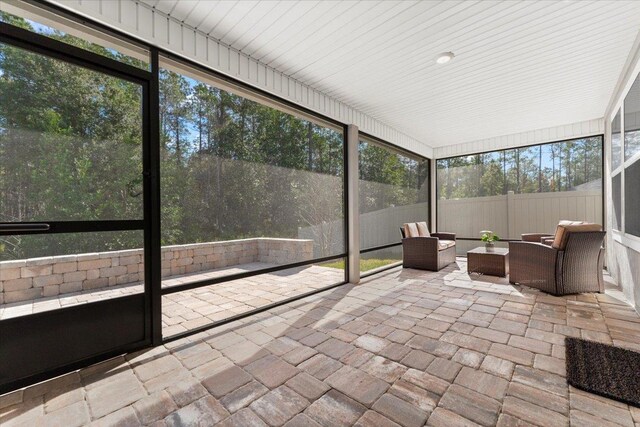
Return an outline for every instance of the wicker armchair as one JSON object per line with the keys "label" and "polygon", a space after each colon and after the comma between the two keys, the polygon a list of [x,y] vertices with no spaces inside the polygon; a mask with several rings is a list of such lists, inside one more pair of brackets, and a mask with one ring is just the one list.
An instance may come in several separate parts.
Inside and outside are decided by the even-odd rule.
{"label": "wicker armchair", "polygon": [[403,255],[403,267],[435,271],[439,271],[448,265],[456,262],[456,248],[455,243],[456,235],[453,233],[429,233],[429,236],[406,237],[405,229],[401,227],[400,229],[402,237]]}
{"label": "wicker armchair", "polygon": [[[593,224],[583,224],[579,225],[559,226],[554,239],[551,245],[529,241],[509,242],[510,283],[516,283],[536,288],[554,295],[561,295],[588,292],[604,292],[603,269],[604,256],[602,248],[605,232],[592,230],[600,226]],[[539,241],[549,241],[548,236],[537,239]]]}

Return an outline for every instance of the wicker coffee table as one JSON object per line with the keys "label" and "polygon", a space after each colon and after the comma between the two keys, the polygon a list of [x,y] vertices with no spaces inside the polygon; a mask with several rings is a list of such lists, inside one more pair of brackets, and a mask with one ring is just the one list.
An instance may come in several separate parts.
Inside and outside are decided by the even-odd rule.
{"label": "wicker coffee table", "polygon": [[467,267],[468,273],[474,273],[497,276],[506,277],[509,271],[508,253],[510,252],[505,248],[496,248],[492,251],[487,251],[485,247],[478,247],[467,252]]}

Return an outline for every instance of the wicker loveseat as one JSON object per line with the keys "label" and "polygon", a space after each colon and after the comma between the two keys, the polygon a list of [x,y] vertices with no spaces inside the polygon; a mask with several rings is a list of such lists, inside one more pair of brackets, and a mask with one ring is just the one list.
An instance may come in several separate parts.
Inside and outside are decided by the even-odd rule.
{"label": "wicker loveseat", "polygon": [[523,241],[517,242],[509,242],[510,282],[537,288],[554,295],[561,295],[588,292],[604,292],[604,285],[602,272],[604,255],[602,248],[605,232],[601,231],[601,225],[574,221],[561,221],[557,227],[554,235],[534,234],[523,235]]}
{"label": "wicker loveseat", "polygon": [[416,223],[406,223],[401,228],[403,251],[403,267],[437,271],[456,261],[456,237],[454,233],[430,233],[427,226],[426,222],[420,222]]}

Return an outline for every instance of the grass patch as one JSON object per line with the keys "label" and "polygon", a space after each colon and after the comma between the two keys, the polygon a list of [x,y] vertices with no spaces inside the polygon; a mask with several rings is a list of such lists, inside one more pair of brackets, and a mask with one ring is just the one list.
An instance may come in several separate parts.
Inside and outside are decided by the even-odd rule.
{"label": "grass patch", "polygon": [[374,258],[370,259],[360,259],[360,268],[361,272],[363,272],[375,269],[391,264],[400,262],[402,260],[396,259],[379,259]]}
{"label": "grass patch", "polygon": [[319,264],[319,266],[331,268],[341,269],[345,270],[345,264],[344,260],[335,260],[337,261],[332,261],[324,263]]}
{"label": "grass patch", "polygon": [[[383,259],[372,258],[368,259],[360,259],[360,268],[361,272],[364,272],[382,267],[390,264],[399,262],[401,260],[395,259]],[[340,269],[345,269],[345,260],[338,260],[330,262],[321,264],[321,266],[326,267]]]}

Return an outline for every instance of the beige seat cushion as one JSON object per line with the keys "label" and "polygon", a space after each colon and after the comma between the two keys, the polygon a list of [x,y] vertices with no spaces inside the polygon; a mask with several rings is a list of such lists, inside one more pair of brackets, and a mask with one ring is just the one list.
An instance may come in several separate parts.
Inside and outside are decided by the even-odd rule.
{"label": "beige seat cushion", "polygon": [[554,236],[557,235],[561,227],[565,226],[586,224],[585,223],[587,222],[581,221],[561,220],[556,227],[555,231]]}
{"label": "beige seat cushion", "polygon": [[438,248],[440,251],[452,247],[456,245],[456,242],[452,240],[439,240],[438,245],[439,246]]}
{"label": "beige seat cushion", "polygon": [[552,239],[551,246],[555,248],[554,241],[555,243],[557,238],[557,242],[558,246],[560,245],[562,237],[564,234],[564,228],[565,226],[574,225],[579,225],[584,223],[580,221],[561,220],[556,227],[556,229],[554,235]]}
{"label": "beige seat cushion", "polygon": [[416,223],[405,223],[403,226],[405,238],[414,237],[419,237],[419,232]]}
{"label": "beige seat cushion", "polygon": [[418,231],[420,237],[430,237],[430,233],[426,222],[418,222],[416,223]]}
{"label": "beige seat cushion", "polygon": [[559,250],[565,250],[568,239],[569,233],[574,232],[586,232],[601,231],[602,227],[598,224],[588,223],[577,221],[561,221],[556,230],[556,233],[553,240],[552,247]]}

